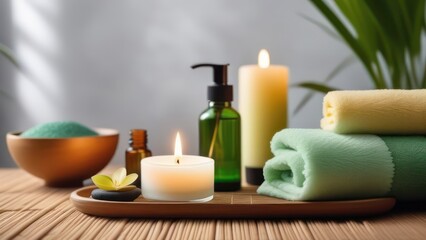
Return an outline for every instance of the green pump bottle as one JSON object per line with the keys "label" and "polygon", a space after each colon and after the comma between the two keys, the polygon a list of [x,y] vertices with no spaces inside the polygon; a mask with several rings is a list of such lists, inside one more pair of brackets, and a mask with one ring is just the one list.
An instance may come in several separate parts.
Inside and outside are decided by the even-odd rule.
{"label": "green pump bottle", "polygon": [[229,64],[198,64],[191,67],[194,69],[200,67],[212,67],[215,85],[208,87],[208,107],[205,111],[201,113],[199,120],[199,151],[200,155],[209,157],[214,159],[215,163],[215,168],[214,185],[215,191],[235,191],[241,188],[241,122],[239,113],[230,105],[233,98],[233,86],[227,84],[227,68]]}

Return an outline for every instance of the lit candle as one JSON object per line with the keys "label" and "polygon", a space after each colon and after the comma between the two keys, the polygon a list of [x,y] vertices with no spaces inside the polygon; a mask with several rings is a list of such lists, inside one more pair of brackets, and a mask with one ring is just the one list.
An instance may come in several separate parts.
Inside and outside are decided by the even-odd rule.
{"label": "lit candle", "polygon": [[277,65],[270,65],[269,53],[263,49],[259,52],[258,61],[258,65],[249,65],[240,67],[239,72],[239,111],[241,116],[242,132],[242,158],[243,172],[245,172],[246,181],[250,184],[260,185],[263,181],[263,174],[262,170],[266,161],[272,157],[270,146],[271,139],[276,132],[287,126],[287,107],[288,67]]}
{"label": "lit candle", "polygon": [[214,161],[210,158],[198,156],[182,155],[182,148],[179,133],[177,133],[175,145],[175,155],[156,156],[145,158],[141,161],[141,170],[142,192],[143,197],[149,199],[171,201],[208,201],[213,198],[214,190]]}

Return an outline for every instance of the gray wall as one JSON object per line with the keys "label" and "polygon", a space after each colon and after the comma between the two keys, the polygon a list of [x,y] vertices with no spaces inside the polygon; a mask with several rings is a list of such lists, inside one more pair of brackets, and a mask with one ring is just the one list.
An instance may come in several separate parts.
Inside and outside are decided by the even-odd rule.
{"label": "gray wall", "polygon": [[[259,49],[266,48],[270,50],[272,63],[286,65],[290,67],[292,84],[303,80],[321,80],[344,58],[350,54],[345,45],[330,37],[317,27],[302,18],[301,13],[325,22],[308,1],[293,0],[279,1],[218,0],[210,1],[184,0],[180,1],[92,0],[61,1],[57,0],[0,0],[0,42],[10,43],[23,65],[23,71],[18,72],[5,60],[0,58],[0,88],[10,94],[11,98],[0,95],[0,134],[4,136],[7,131],[27,129],[36,124],[48,121],[69,120],[78,121],[92,127],[106,127],[118,129],[121,135],[120,144],[114,159],[117,164],[123,164],[123,152],[127,144],[127,131],[132,128],[146,128],[149,132],[149,145],[155,154],[172,154],[175,131],[180,130],[182,134],[185,154],[197,154],[197,116],[207,107],[206,88],[211,82],[211,72],[207,70],[191,70],[190,65],[200,62],[230,63],[230,81],[236,87],[234,99],[238,99],[237,73],[239,66],[256,63]],[[318,94],[298,115],[292,115],[293,109],[307,91],[293,88],[289,96],[289,115],[290,127],[318,127],[321,114],[322,95]],[[364,71],[357,63],[333,80],[335,86],[350,89],[363,89],[371,87]],[[0,166],[13,166],[2,137],[0,144]],[[233,105],[238,108],[238,100]]]}

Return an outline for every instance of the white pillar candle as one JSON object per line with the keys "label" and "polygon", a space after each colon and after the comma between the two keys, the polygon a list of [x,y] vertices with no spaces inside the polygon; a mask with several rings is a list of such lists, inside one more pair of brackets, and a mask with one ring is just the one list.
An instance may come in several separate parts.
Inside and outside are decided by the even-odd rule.
{"label": "white pillar candle", "polygon": [[145,158],[141,161],[141,176],[142,194],[144,198],[157,200],[174,201],[208,201],[212,199],[214,194],[214,161],[210,158],[198,156],[182,155],[181,152],[179,134],[176,139],[175,151],[175,155],[156,156]]}
{"label": "white pillar candle", "polygon": [[241,116],[242,134],[242,163],[247,183],[259,185],[263,180],[262,169],[266,161],[272,157],[270,146],[271,139],[276,132],[287,127],[287,99],[288,77],[288,68],[280,65],[269,65],[269,53],[265,50],[261,50],[259,54],[258,65],[248,65],[240,67],[239,72],[239,111]]}

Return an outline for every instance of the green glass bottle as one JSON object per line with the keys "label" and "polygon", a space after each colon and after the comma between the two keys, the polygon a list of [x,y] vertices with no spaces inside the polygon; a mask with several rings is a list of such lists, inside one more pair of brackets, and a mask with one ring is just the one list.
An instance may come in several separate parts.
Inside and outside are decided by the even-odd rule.
{"label": "green glass bottle", "polygon": [[216,84],[208,87],[208,93],[209,107],[200,115],[199,122],[199,151],[200,155],[209,157],[214,159],[215,163],[215,191],[235,191],[241,188],[241,122],[239,113],[231,107],[231,103],[233,95],[231,85],[227,85],[227,65],[207,64],[200,64],[192,66],[194,68],[206,66],[214,68],[214,80]]}

